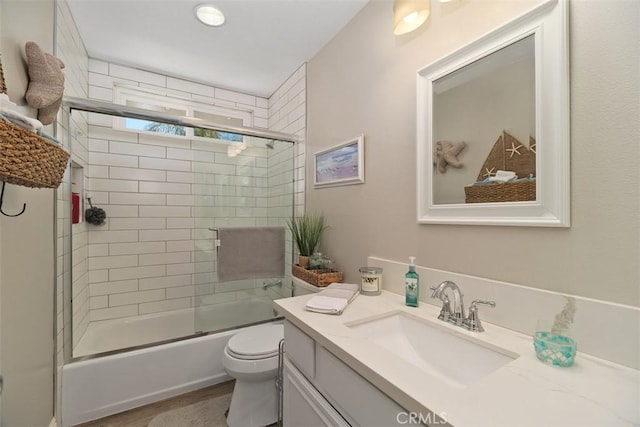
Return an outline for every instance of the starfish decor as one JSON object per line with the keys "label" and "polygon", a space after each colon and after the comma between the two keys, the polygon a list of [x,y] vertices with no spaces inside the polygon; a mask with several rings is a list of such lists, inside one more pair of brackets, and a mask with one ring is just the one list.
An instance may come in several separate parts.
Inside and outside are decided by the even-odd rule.
{"label": "starfish decor", "polygon": [[487,178],[492,177],[490,176],[495,176],[495,167],[493,167],[489,170],[488,168],[485,168],[485,172],[486,171],[483,176]]}
{"label": "starfish decor", "polygon": [[514,142],[512,142],[512,144],[511,148],[507,148],[506,151],[509,152],[510,152],[510,159],[515,154],[521,155],[521,154],[518,150],[523,147],[521,144],[516,147]]}

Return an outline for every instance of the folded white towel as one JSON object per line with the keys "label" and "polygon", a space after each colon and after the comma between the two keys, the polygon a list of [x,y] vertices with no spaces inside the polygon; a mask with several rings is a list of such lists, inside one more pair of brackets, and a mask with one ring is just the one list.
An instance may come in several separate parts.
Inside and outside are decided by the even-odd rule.
{"label": "folded white towel", "polygon": [[513,180],[517,178],[516,174],[512,171],[508,171],[498,170],[495,175],[495,176],[489,178],[488,181],[495,182],[507,182]]}
{"label": "folded white towel", "polygon": [[29,117],[5,107],[0,106],[0,114],[12,123],[20,126],[28,130],[36,132],[43,128],[43,124],[39,120]]}
{"label": "folded white towel", "polygon": [[359,286],[355,284],[339,283],[334,283],[329,285],[326,289],[320,292],[308,300],[305,306],[305,310],[328,314],[341,314],[348,305],[359,293]]}
{"label": "folded white towel", "polygon": [[307,310],[321,313],[332,314],[341,314],[348,304],[348,300],[343,298],[328,297],[320,295],[316,295],[309,300],[305,306]]}
{"label": "folded white towel", "polygon": [[11,101],[7,94],[3,94],[5,93],[0,93],[0,107],[5,108],[17,108],[17,104]]}

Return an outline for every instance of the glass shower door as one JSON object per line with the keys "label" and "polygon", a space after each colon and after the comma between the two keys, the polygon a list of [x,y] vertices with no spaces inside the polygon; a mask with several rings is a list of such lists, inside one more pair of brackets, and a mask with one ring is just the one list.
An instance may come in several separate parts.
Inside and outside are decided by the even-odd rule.
{"label": "glass shower door", "polygon": [[285,276],[225,281],[217,280],[217,245],[218,229],[225,227],[248,227],[271,226],[283,227],[288,237],[285,220],[293,216],[294,188],[294,144],[286,142],[247,137],[240,141],[234,141],[225,146],[209,144],[194,164],[194,215],[195,219],[194,238],[195,332],[219,331],[267,321],[277,316],[272,307],[272,300],[291,295],[290,280],[286,280],[290,272],[292,256],[290,238],[285,238]]}

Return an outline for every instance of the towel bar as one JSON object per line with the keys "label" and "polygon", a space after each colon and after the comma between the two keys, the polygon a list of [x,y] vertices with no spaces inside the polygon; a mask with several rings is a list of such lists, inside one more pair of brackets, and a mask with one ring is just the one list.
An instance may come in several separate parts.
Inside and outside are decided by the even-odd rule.
{"label": "towel bar", "polygon": [[214,240],[214,245],[217,252],[217,250],[220,245],[220,241],[218,237],[218,233],[219,229],[218,228],[214,228],[208,227],[208,230],[216,233],[216,236]]}

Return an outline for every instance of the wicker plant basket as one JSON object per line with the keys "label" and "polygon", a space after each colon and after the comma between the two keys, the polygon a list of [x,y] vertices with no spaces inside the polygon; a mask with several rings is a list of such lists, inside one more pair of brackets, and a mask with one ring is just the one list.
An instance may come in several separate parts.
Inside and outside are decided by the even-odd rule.
{"label": "wicker plant basket", "polygon": [[28,130],[0,118],[0,180],[13,184],[29,187],[42,188],[57,188],[60,184],[69,159],[69,153],[57,144]]}
{"label": "wicker plant basket", "polygon": [[531,201],[536,200],[536,181],[524,181],[526,182],[506,183],[499,183],[475,186],[466,186],[465,191],[466,203],[481,203],[504,202]]}
{"label": "wicker plant basket", "polygon": [[343,279],[343,273],[339,271],[324,269],[318,269],[312,270],[306,269],[296,264],[291,266],[293,275],[317,287],[325,287],[334,282],[341,282]]}

